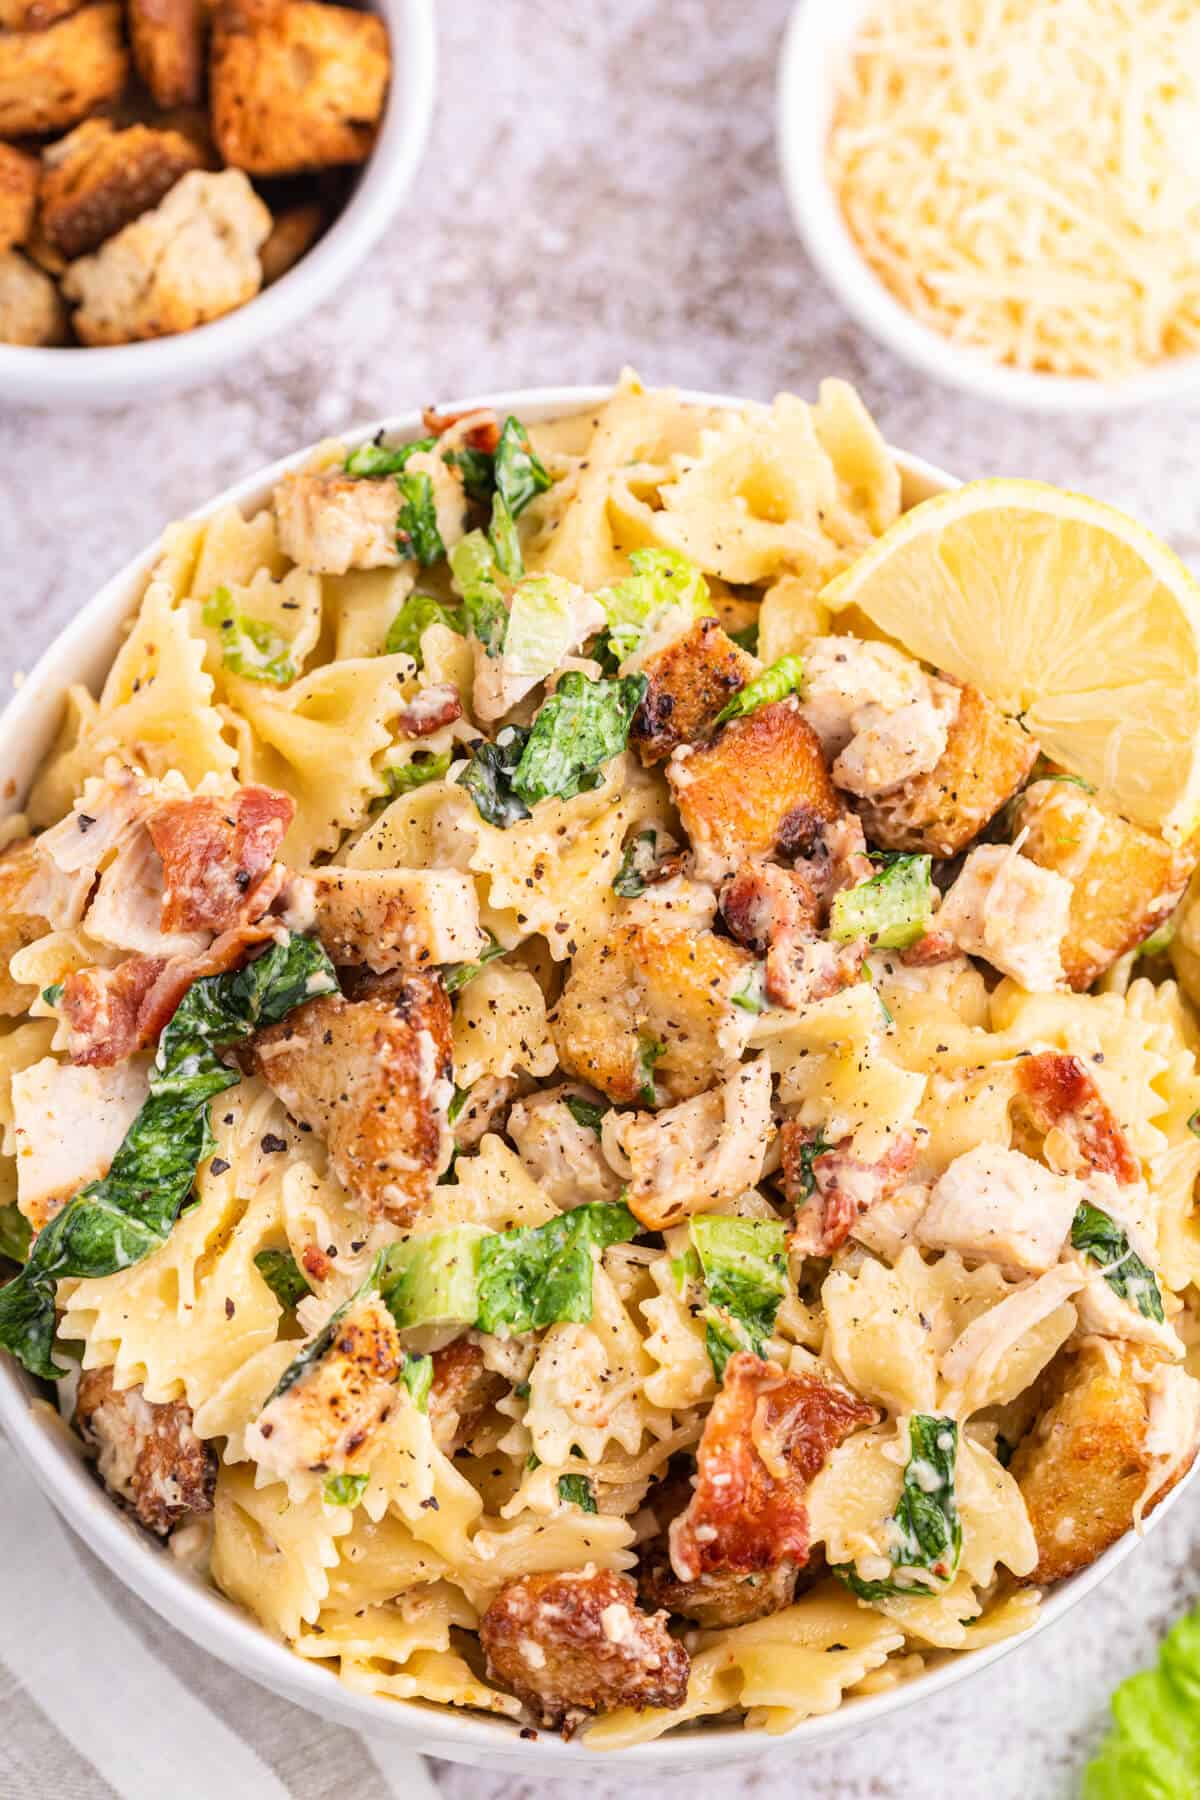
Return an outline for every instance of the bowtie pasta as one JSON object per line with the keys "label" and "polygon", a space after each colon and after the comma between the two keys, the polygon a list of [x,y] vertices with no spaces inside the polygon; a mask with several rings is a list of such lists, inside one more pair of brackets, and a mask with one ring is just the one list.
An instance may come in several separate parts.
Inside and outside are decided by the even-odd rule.
{"label": "bowtie pasta", "polygon": [[1191,1466],[1200,1420],[1192,1374],[1200,1258],[1195,899],[1180,910],[1177,987],[1165,949],[1195,853],[1119,816],[977,685],[927,666],[821,596],[902,514],[901,473],[855,393],[842,383],[733,412],[700,410],[627,376],[593,414],[538,426],[488,413],[428,417],[418,443],[325,444],[249,519],[232,508],[173,528],[101,692],[68,690],[59,736],[0,852],[0,1343],[47,1382],[81,1360],[70,1409],[112,1495],[290,1646],[359,1693],[461,1706],[615,1748],[709,1719],[777,1732],[1031,1625],[1044,1588],[1084,1567],[1144,1518]]}

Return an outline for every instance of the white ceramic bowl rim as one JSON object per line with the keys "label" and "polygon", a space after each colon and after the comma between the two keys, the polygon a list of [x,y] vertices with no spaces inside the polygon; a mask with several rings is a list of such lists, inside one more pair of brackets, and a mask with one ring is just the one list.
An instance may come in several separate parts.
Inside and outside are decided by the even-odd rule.
{"label": "white ceramic bowl rim", "polygon": [[781,171],[794,219],[813,262],[857,323],[925,373],[988,399],[1035,410],[1062,413],[1099,413],[1177,399],[1200,385],[1200,356],[1182,356],[1116,382],[1022,371],[991,363],[982,354],[958,346],[917,319],[890,292],[863,257],[847,227],[825,171],[825,149],[832,110],[836,72],[861,16],[879,0],[797,0],[785,35],[778,77],[777,134]]}
{"label": "white ceramic bowl rim", "polygon": [[431,0],[372,0],[387,25],[392,51],[392,73],[387,101],[377,140],[341,212],[316,244],[290,271],[243,306],[212,322],[176,336],[114,347],[41,348],[0,345],[0,395],[18,396],[34,403],[114,401],[145,386],[186,384],[272,340],[327,297],[369,253],[386,228],[393,211],[413,179],[428,136],[435,88],[436,41]]}
{"label": "white ceramic bowl rim", "polygon": [[[107,1566],[157,1613],[205,1649],[282,1696],[346,1725],[418,1740],[422,1748],[455,1761],[508,1761],[528,1767],[584,1765],[598,1772],[615,1762],[672,1769],[745,1760],[804,1747],[864,1727],[905,1706],[931,1698],[993,1662],[1062,1616],[1107,1576],[1138,1544],[1131,1531],[1091,1567],[1052,1590],[1032,1631],[948,1661],[943,1667],[881,1694],[848,1702],[833,1713],[812,1717],[781,1738],[723,1725],[690,1730],[618,1752],[589,1752],[585,1738],[568,1744],[546,1733],[534,1744],[521,1740],[510,1723],[418,1702],[390,1700],[349,1692],[327,1670],[304,1660],[270,1637],[252,1618],[159,1549],[108,1500],[83,1460],[81,1447],[12,1358],[0,1353],[0,1428],[56,1508]],[[111,579],[44,653],[0,718],[0,763],[14,808],[54,736],[62,691],[72,681],[99,682],[112,659],[123,622],[139,598],[159,549],[156,541]],[[448,411],[490,406],[533,422],[579,414],[607,399],[611,386],[529,389],[445,403]],[[191,516],[203,519],[225,505],[261,506],[281,474],[310,456],[311,445],[238,482]],[[898,453],[910,502],[959,483],[928,463]],[[410,411],[343,433],[348,444],[360,443],[381,429],[404,440],[422,434],[421,413]],[[682,389],[681,398],[688,404],[738,409],[744,400]],[[1198,1471],[1194,1470],[1153,1513],[1147,1528],[1154,1529]]]}

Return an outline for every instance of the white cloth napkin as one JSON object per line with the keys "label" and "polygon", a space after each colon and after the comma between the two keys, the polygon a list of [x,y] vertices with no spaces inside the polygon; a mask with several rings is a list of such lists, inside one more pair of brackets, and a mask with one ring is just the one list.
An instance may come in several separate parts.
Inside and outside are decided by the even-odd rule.
{"label": "white cloth napkin", "polygon": [[65,1526],[0,1437],[0,1800],[253,1800],[437,1800],[437,1789],[423,1759],[383,1737],[372,1739],[293,1707],[212,1658],[164,1624],[103,1568]]}

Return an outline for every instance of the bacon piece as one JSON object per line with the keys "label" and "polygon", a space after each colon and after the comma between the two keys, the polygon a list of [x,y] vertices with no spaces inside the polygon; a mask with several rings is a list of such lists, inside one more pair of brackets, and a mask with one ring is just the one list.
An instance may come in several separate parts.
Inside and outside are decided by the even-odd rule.
{"label": "bacon piece", "polygon": [[[679,1580],[670,1564],[668,1535],[671,1521],[686,1509],[693,1493],[690,1474],[679,1466],[648,1497],[647,1504],[660,1524],[659,1532],[639,1545],[637,1580],[642,1603],[650,1608],[661,1608],[710,1630],[746,1624],[791,1605],[802,1577],[799,1565],[787,1558],[774,1568],[749,1575],[729,1570],[714,1571],[687,1582]],[[802,1578],[806,1585],[824,1571],[824,1558],[819,1548],[814,1551]]]}
{"label": "bacon piece", "polygon": [[819,887],[823,875],[808,868],[784,869],[774,865],[750,862],[743,864],[721,892],[721,911],[734,938],[765,954],[764,983],[768,999],[781,1006],[796,1007],[824,998],[859,980],[865,951],[865,939],[844,943],[829,942],[818,934],[823,909]]}
{"label": "bacon piece", "polygon": [[802,1568],[810,1553],[806,1491],[833,1449],[854,1431],[876,1421],[875,1409],[816,1376],[785,1374],[780,1366],[740,1350],[729,1359],[721,1387],[707,1418],[698,1448],[695,1488],[686,1510],[672,1522],[669,1533],[671,1565],[680,1581],[693,1582],[716,1572],[750,1575],[776,1569],[787,1560]]}
{"label": "bacon piece", "polygon": [[74,972],[65,978],[59,1009],[69,1028],[67,1050],[72,1063],[98,1067],[115,1065],[156,1040],[194,981],[207,976],[224,973],[243,962],[250,949],[274,936],[275,926],[259,922],[236,926],[215,939],[206,951],[195,957],[132,956],[113,969],[94,967]]}
{"label": "bacon piece", "polygon": [[902,1186],[916,1158],[916,1140],[910,1132],[898,1135],[884,1156],[872,1164],[850,1155],[848,1137],[817,1155],[809,1155],[816,1135],[794,1119],[784,1122],[780,1134],[785,1196],[798,1212],[789,1247],[804,1255],[829,1255],[843,1244],[858,1220],[877,1203],[891,1196]]}
{"label": "bacon piece", "polygon": [[508,1390],[509,1384],[500,1374],[485,1368],[483,1353],[479,1345],[463,1336],[433,1353],[433,1377],[428,1399],[428,1413],[435,1442],[444,1453],[452,1456],[467,1445],[496,1401]]}
{"label": "bacon piece", "polygon": [[1018,1064],[1018,1084],[1034,1126],[1043,1133],[1060,1132],[1068,1139],[1080,1163],[1090,1171],[1110,1174],[1122,1185],[1140,1181],[1140,1167],[1124,1131],[1101,1094],[1095,1080],[1081,1059],[1071,1054],[1049,1051],[1023,1058]]}
{"label": "bacon piece", "polygon": [[684,1647],[668,1634],[666,1613],[648,1614],[638,1608],[635,1584],[626,1576],[589,1567],[578,1571],[534,1574],[518,1578],[502,1588],[485,1612],[479,1628],[490,1677],[516,1694],[539,1721],[549,1726],[564,1725],[565,1736],[584,1715],[618,1708],[678,1707],[686,1697],[691,1662]]}
{"label": "bacon piece", "polygon": [[422,420],[426,431],[434,436],[439,436],[456,426],[465,425],[460,439],[466,446],[488,453],[494,453],[498,446],[500,434],[500,425],[496,413],[490,409],[441,413],[436,408],[428,407],[422,410]]}
{"label": "bacon piece", "polygon": [[432,734],[462,717],[463,710],[460,696],[456,687],[450,682],[431,686],[423,690],[409,702],[397,716],[397,725],[400,732],[410,738],[421,738]]}
{"label": "bacon piece", "polygon": [[207,930],[217,934],[248,918],[245,908],[253,890],[273,863],[296,809],[289,795],[259,786],[243,786],[227,797],[196,796],[168,801],[156,808],[147,821],[150,838],[163,864],[162,930],[167,931]]}

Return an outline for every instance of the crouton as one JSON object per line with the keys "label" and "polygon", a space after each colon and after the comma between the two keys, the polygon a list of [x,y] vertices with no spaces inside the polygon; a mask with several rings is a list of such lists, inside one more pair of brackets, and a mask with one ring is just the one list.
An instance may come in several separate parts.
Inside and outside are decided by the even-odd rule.
{"label": "crouton", "polygon": [[394,479],[359,479],[333,469],[317,473],[301,471],[286,476],[274,490],[274,504],[281,550],[299,567],[322,574],[343,574],[351,570],[398,566],[402,559],[396,535],[402,497]]}
{"label": "crouton", "polygon": [[208,322],[247,302],[259,291],[262,275],[256,252],[270,230],[270,214],[239,170],[228,169],[216,174],[194,170],[184,175],[157,206],[108,240],[98,252],[70,264],[62,283],[65,296],[80,305],[73,322],[80,339],[88,345],[120,344],[176,334]]}
{"label": "crouton", "polygon": [[202,158],[194,145],[179,133],[135,125],[118,132],[107,119],[89,119],[45,152],[39,197],[41,235],[47,245],[70,261],[91,251],[143,213],[156,206],[184,172],[201,166]]}
{"label": "crouton", "polygon": [[946,749],[931,771],[916,776],[884,794],[861,802],[858,808],[869,840],[882,847],[949,858],[966,848],[1026,779],[1038,753],[1037,745],[1014,720],[1008,718],[974,686],[962,686],[958,710],[948,729]]}
{"label": "crouton", "polygon": [[[14,981],[10,971],[10,960],[18,951],[46,934],[50,927],[45,917],[26,911],[21,897],[26,885],[39,869],[40,862],[36,852],[36,840],[30,837],[12,842],[0,852],[0,1017],[17,1017],[24,1013],[36,995],[36,988]],[[0,271],[5,259],[0,256]]]}
{"label": "crouton", "polygon": [[106,1486],[133,1511],[140,1523],[162,1537],[187,1517],[212,1510],[217,1470],[216,1451],[194,1433],[191,1409],[182,1400],[163,1403],[147,1402],[140,1385],[116,1391],[111,1368],[85,1370],[79,1381],[74,1422],[85,1442],[96,1452],[99,1472]]}
{"label": "crouton", "polygon": [[7,144],[0,144],[0,253],[26,242],[32,230],[36,208],[39,167],[37,159]]}
{"label": "crouton", "polygon": [[389,1309],[376,1294],[358,1299],[303,1351],[304,1363],[294,1367],[246,1431],[247,1449],[263,1470],[283,1480],[300,1473],[344,1472],[397,1404],[397,1385],[404,1359],[396,1326]]}
{"label": "crouton", "polygon": [[1084,788],[1068,780],[1050,779],[1035,782],[1020,796],[1013,809],[1013,838],[1023,834],[1022,855],[1070,879],[1073,889],[1067,930],[1061,945],[1061,960],[1068,984],[1077,991],[1085,990],[1124,953],[1138,945],[1168,917],[1180,899],[1198,851],[1195,843],[1173,850],[1151,833],[1103,810]]}
{"label": "crouton", "polygon": [[690,1665],[686,1649],[668,1634],[666,1614],[647,1614],[638,1607],[636,1587],[627,1576],[589,1567],[578,1571],[525,1575],[505,1585],[496,1596],[479,1623],[490,1678],[517,1695],[541,1724],[570,1726],[584,1715],[624,1707],[678,1707],[686,1697]]}
{"label": "crouton", "polygon": [[650,683],[630,726],[630,740],[646,767],[663,760],[678,746],[698,741],[710,733],[722,708],[751,679],[756,663],[729,638],[714,617],[704,617],[682,636],[673,640],[642,667]]}
{"label": "crouton", "polygon": [[295,872],[284,902],[301,929],[315,931],[335,964],[364,964],[379,974],[405,966],[416,968],[475,960],[489,943],[479,924],[478,897],[470,875],[454,870],[353,869],[330,866]]}
{"label": "crouton", "polygon": [[16,249],[0,253],[0,343],[28,346],[51,346],[63,343],[67,336],[67,314],[54,281]]}
{"label": "crouton", "polygon": [[119,95],[126,81],[129,60],[121,36],[121,9],[115,0],[103,0],[60,19],[44,30],[0,34],[0,137],[11,138],[66,129]]}
{"label": "crouton", "polygon": [[0,0],[0,28],[6,31],[19,32],[43,30],[58,20],[79,10],[85,0]]}
{"label": "crouton", "polygon": [[256,1037],[249,1056],[253,1065],[300,1122],[319,1132],[328,1147],[333,1170],[372,1220],[384,1217],[404,1226],[413,1222],[429,1202],[438,1173],[448,1164],[450,1145],[446,1116],[453,1089],[449,1002],[439,977],[424,975],[389,978],[362,998],[351,1002],[336,994],[308,1002]]}
{"label": "crouton", "polygon": [[549,1020],[562,1069],[601,1090],[615,1101],[652,1103],[659,1087],[671,1099],[686,1099],[701,1093],[737,1066],[748,1038],[753,1016],[731,1000],[753,972],[754,960],[747,952],[707,930],[689,931],[651,923],[630,924],[585,948],[574,961],[562,994]]}
{"label": "crouton", "polygon": [[389,73],[388,38],[383,21],[371,14],[312,0],[287,0],[271,10],[248,9],[238,0],[225,0],[215,15],[211,73],[211,99],[214,134],[225,163],[259,176],[293,174],[335,165],[362,163],[370,153],[383,108]]}
{"label": "crouton", "polygon": [[710,744],[676,750],[667,768],[668,782],[702,874],[731,874],[742,861],[776,852],[791,856],[807,852],[823,824],[834,822],[843,811],[816,734],[792,700],[759,707],[747,716],[730,721]]}
{"label": "crouton", "polygon": [[264,286],[268,286],[280,278],[299,262],[320,236],[325,224],[325,209],[319,201],[313,200],[283,209],[275,214],[271,231],[260,252]]}
{"label": "crouton", "polygon": [[1136,1515],[1150,1512],[1190,1467],[1195,1452],[1194,1421],[1180,1420],[1175,1443],[1160,1448],[1153,1422],[1163,1396],[1183,1399],[1185,1414],[1197,1384],[1181,1371],[1156,1363],[1154,1350],[1087,1337],[1077,1348],[1062,1352],[1046,1382],[1048,1404],[1033,1432],[1018,1445],[1010,1471],[1019,1484],[1038,1546],[1038,1563],[1025,1579],[1039,1585],[1060,1580],[1091,1564],[1133,1525]]}
{"label": "crouton", "polygon": [[207,9],[203,0],[129,0],[129,28],[135,67],[157,106],[164,108],[198,104],[204,92]]}

